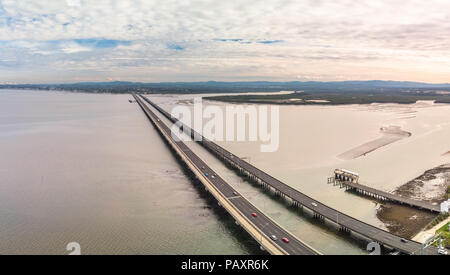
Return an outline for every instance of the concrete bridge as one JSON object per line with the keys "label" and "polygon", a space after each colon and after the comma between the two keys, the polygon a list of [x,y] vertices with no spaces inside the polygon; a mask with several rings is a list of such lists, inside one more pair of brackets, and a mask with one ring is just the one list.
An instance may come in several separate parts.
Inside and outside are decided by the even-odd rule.
{"label": "concrete bridge", "polygon": [[[373,241],[388,248],[391,248],[406,254],[423,254],[438,255],[437,248],[431,247],[424,249],[421,243],[411,240],[406,240],[401,237],[352,217],[326,205],[308,196],[284,183],[252,165],[220,146],[204,137],[203,137],[199,143],[226,163],[238,169],[263,187],[273,190],[275,194],[279,195],[289,201],[294,206],[311,211],[317,219],[327,220],[339,226],[341,230],[354,233],[364,239]],[[160,112],[171,121],[183,127],[184,131],[189,130],[192,137],[201,135],[174,117],[144,96],[140,95],[144,100]]]}
{"label": "concrete bridge", "polygon": [[[284,229],[245,198],[217,174],[191,150],[182,141],[178,141],[173,138],[170,128],[156,116],[140,98],[133,94],[133,96],[147,117],[165,140],[197,178],[204,186],[207,191],[217,200],[218,204],[224,208],[235,220],[245,230],[259,243],[262,248],[271,254],[278,255],[284,255],[288,254],[299,255],[316,255],[320,253]],[[285,237],[289,242],[282,241]]]}

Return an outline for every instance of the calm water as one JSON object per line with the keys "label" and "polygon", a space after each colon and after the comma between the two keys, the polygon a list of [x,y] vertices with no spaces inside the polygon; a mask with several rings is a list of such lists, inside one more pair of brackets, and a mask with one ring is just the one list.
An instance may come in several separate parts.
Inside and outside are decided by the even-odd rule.
{"label": "calm water", "polygon": [[[214,202],[208,199],[190,180],[137,105],[128,103],[129,95],[108,95],[31,91],[0,91],[0,254],[38,253],[65,254],[68,242],[80,242],[83,254],[252,254],[261,252],[255,245]],[[378,108],[352,106],[334,107],[312,107],[282,106],[280,110],[280,148],[276,153],[259,153],[259,143],[239,142],[221,143],[225,147],[294,187],[344,212],[377,226],[385,226],[376,218],[377,204],[367,199],[350,194],[326,184],[326,179],[337,166],[360,171],[363,183],[389,191],[425,171],[449,159],[441,155],[450,149],[449,107],[420,108],[407,110],[395,106]],[[243,180],[200,146],[188,141],[189,146],[204,159],[223,177],[261,209],[294,234],[324,254],[365,254],[364,245],[292,210]],[[343,161],[336,158],[340,153],[378,137],[378,129],[387,124],[401,125],[403,129],[413,132],[413,136],[356,160]],[[168,110],[189,96],[156,96],[151,98]],[[411,112],[417,117],[411,119]]]}
{"label": "calm water", "polygon": [[[280,145],[278,151],[271,153],[260,153],[260,142],[218,142],[224,147],[293,187],[345,213],[378,227],[386,227],[376,216],[379,205],[374,201],[341,190],[337,187],[325,183],[336,167],[349,169],[360,173],[362,183],[380,189],[389,191],[420,175],[426,170],[450,161],[449,155],[443,155],[450,147],[450,105],[433,105],[420,103],[411,105],[384,104],[336,106],[280,106]],[[314,222],[307,216],[286,210],[285,205],[260,192],[258,188],[253,187],[229,170],[197,144],[188,144],[217,171],[256,205],[267,212],[272,218],[303,240],[325,254],[356,254],[365,253],[363,245],[354,242],[330,229]],[[379,149],[363,157],[352,160],[343,160],[336,157],[343,152],[380,137],[379,128],[391,125],[398,126],[413,133],[411,137]],[[193,107],[189,101],[197,95],[152,95],[151,98],[167,110],[171,110],[175,105],[182,104]],[[203,101],[203,106],[214,105],[224,108],[224,103]],[[413,218],[421,212],[412,209],[407,218]]]}
{"label": "calm water", "polygon": [[259,249],[234,224],[226,215],[196,189],[136,104],[128,104],[129,95],[101,95],[49,92],[0,90],[0,254],[67,254],[66,245],[70,242],[80,242],[82,254],[248,254],[259,253]]}

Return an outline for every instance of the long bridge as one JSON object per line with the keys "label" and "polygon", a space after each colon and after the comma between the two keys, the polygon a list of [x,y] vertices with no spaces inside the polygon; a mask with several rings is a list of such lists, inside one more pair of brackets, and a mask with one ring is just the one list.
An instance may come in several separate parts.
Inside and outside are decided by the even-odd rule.
{"label": "long bridge", "polygon": [[294,206],[311,211],[315,217],[327,220],[339,226],[341,230],[355,233],[369,240],[374,241],[386,247],[391,248],[406,254],[424,254],[437,255],[437,248],[429,247],[424,249],[422,244],[412,240],[407,240],[399,236],[354,218],[324,204],[308,196],[284,183],[245,161],[222,147],[204,137],[194,130],[145,97],[140,95],[144,100],[160,112],[173,123],[181,127],[183,131],[191,133],[192,138],[196,137],[198,141],[198,137],[202,137],[199,142],[203,146],[227,163],[234,167],[255,181],[263,187],[272,189],[275,193],[290,201]]}
{"label": "long bridge", "polygon": [[389,201],[403,205],[405,205],[423,210],[427,210],[436,213],[441,213],[440,205],[434,205],[430,203],[411,199],[407,198],[394,194],[380,190],[354,182],[345,180],[341,180],[335,177],[328,178],[328,183],[333,183],[333,185],[338,185],[342,188],[344,188],[347,190],[352,190],[366,196],[372,197],[379,200]]}
{"label": "long bridge", "polygon": [[[196,155],[186,144],[179,140],[173,139],[172,132],[168,126],[156,116],[140,98],[133,94],[133,96],[147,117],[166,141],[179,156],[182,160],[200,181],[206,189],[231,216],[235,219],[236,223],[242,226],[260,245],[264,249],[271,254],[280,255],[290,254],[297,255],[316,255],[320,253],[300,240],[295,236],[284,229],[245,198]],[[283,238],[287,238],[288,242],[283,241]]]}

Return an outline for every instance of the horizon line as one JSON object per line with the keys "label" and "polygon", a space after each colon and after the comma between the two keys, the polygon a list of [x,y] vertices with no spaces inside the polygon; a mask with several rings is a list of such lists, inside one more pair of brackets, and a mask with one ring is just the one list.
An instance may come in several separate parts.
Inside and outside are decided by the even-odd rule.
{"label": "horizon line", "polygon": [[312,83],[310,82],[319,83],[334,83],[357,82],[387,82],[406,83],[410,83],[432,85],[450,85],[450,82],[442,83],[444,82],[439,83],[425,82],[418,81],[400,80],[385,80],[373,79],[371,80],[337,80],[331,81],[309,80],[293,80],[279,81],[257,80],[231,81],[219,81],[215,80],[195,81],[166,81],[154,82],[136,81],[122,80],[100,81],[88,81],[70,82],[48,83],[0,83],[0,86],[11,85],[11,86],[16,85],[65,85],[84,84],[119,83],[123,83],[146,84],[168,84],[185,83],[189,84],[202,83],[242,83],[254,83],[258,82],[273,83]]}

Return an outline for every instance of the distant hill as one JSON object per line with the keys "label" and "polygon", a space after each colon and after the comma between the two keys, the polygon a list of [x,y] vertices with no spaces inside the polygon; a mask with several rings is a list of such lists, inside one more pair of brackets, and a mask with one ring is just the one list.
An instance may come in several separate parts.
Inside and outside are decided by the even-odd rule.
{"label": "distant hill", "polygon": [[371,93],[413,92],[433,92],[438,90],[445,91],[450,91],[450,83],[438,84],[432,84],[416,82],[371,80],[373,81],[352,81],[330,82],[317,82],[313,81],[303,82],[299,81],[283,82],[252,81],[246,82],[218,82],[214,81],[200,82],[168,82],[152,83],[130,82],[117,81],[111,82],[86,82],[66,84],[34,84],[0,85],[0,89],[30,89],[53,90],[79,91],[101,93],[127,93],[131,91],[150,93],[219,93],[230,92],[234,93],[245,92],[272,92],[284,90],[294,91],[317,92],[317,93],[324,92],[328,93],[332,92]]}

